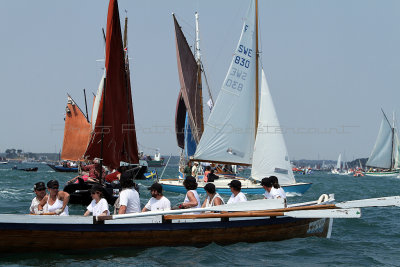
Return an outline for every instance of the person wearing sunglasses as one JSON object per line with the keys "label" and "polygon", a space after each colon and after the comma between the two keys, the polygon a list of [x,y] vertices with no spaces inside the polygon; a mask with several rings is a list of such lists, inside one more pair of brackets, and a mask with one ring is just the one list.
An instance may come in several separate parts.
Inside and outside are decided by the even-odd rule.
{"label": "person wearing sunglasses", "polygon": [[48,187],[49,194],[45,196],[42,200],[39,205],[39,210],[43,210],[44,205],[47,203],[48,209],[48,213],[52,213],[52,214],[64,216],[65,215],[69,215],[68,207],[67,205],[69,201],[70,197],[70,196],[67,192],[63,191],[59,191],[59,184],[57,180],[50,180],[47,184],[47,189]]}
{"label": "person wearing sunglasses", "polygon": [[46,188],[44,182],[38,182],[34,184],[34,192],[36,195],[34,199],[32,200],[30,208],[30,214],[39,214],[39,215],[44,213],[47,212],[47,205],[48,204],[44,205],[43,210],[39,211],[38,206],[41,201],[46,195]]}
{"label": "person wearing sunglasses", "polygon": [[103,197],[103,187],[97,184],[96,184],[94,185],[93,185],[90,191],[91,191],[91,196],[93,200],[92,201],[87,208],[86,213],[85,211],[84,216],[88,216],[91,212],[94,216],[105,216],[110,215],[109,208],[107,200]]}

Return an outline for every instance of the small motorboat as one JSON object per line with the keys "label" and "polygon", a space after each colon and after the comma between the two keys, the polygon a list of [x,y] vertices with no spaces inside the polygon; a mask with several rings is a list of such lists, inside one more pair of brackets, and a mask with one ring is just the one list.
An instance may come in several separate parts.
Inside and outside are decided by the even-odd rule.
{"label": "small motorboat", "polygon": [[36,172],[38,169],[38,167],[26,168],[17,168],[17,166],[15,166],[11,169],[16,170],[23,171],[32,172]]}

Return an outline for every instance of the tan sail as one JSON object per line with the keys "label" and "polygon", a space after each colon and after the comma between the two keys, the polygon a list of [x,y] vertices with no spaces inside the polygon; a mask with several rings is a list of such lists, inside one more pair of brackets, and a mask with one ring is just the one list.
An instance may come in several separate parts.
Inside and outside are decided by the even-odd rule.
{"label": "tan sail", "polygon": [[85,115],[84,115],[82,111],[69,95],[66,110],[65,124],[64,133],[63,146],[61,155],[61,159],[66,160],[78,161],[82,159],[85,152],[88,143],[90,138],[91,126]]}

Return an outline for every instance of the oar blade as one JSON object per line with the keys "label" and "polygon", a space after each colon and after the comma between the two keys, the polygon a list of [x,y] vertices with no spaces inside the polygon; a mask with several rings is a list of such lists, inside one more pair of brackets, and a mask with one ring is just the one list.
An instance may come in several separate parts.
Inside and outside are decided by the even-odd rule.
{"label": "oar blade", "polygon": [[352,209],[333,209],[311,210],[302,210],[285,212],[284,215],[296,218],[360,218],[361,216],[361,210],[358,208],[354,208]]}
{"label": "oar blade", "polygon": [[336,206],[340,208],[356,208],[371,207],[375,207],[396,206],[400,206],[400,196],[392,196],[390,197],[385,197],[366,199],[356,200],[337,203]]}

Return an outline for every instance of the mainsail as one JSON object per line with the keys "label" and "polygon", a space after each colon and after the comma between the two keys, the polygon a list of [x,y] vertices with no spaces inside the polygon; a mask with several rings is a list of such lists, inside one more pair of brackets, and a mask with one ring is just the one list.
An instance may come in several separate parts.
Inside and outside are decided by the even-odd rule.
{"label": "mainsail", "polygon": [[336,167],[337,170],[341,170],[342,169],[341,160],[341,154],[339,154]]}
{"label": "mainsail", "polygon": [[262,69],[262,74],[260,100],[259,122],[254,149],[252,165],[251,177],[257,180],[274,175],[279,179],[280,184],[291,184],[296,182],[292,170],[291,164],[288,155],[282,131],[274,106],[265,75]]}
{"label": "mainsail", "polygon": [[383,117],[377,139],[373,149],[369,158],[366,164],[367,166],[388,169],[393,169],[399,167],[399,143],[398,138],[397,131],[394,126],[391,125],[387,117],[382,110]]}
{"label": "mainsail", "polygon": [[200,71],[199,66],[196,61],[188,44],[179,24],[178,23],[174,14],[173,16],[175,28],[177,61],[179,77],[181,87],[178,99],[176,118],[176,130],[178,145],[179,147],[184,148],[184,142],[182,133],[183,133],[186,114],[187,112],[188,121],[190,126],[191,134],[195,142],[198,143],[202,135],[203,127],[202,96],[201,75],[199,75]]}
{"label": "mainsail", "polygon": [[68,94],[68,100],[66,110],[65,124],[64,133],[63,146],[61,154],[61,159],[66,160],[77,161],[82,159],[85,152],[88,143],[90,138],[91,127],[89,122],[86,117],[78,106],[72,98]]}
{"label": "mainsail", "polygon": [[96,98],[98,102],[98,107],[95,106],[94,114],[96,114],[94,127],[92,130],[90,142],[85,153],[85,157],[92,159],[96,157],[102,157],[104,165],[114,168],[119,167],[122,160],[131,163],[138,163],[138,158],[136,138],[136,133],[134,125],[129,74],[126,70],[126,62],[124,53],[117,0],[110,0],[108,12],[106,38],[105,71],[104,88],[98,91]]}
{"label": "mainsail", "polygon": [[252,1],[243,25],[242,33],[229,69],[221,89],[205,127],[204,131],[193,158],[200,161],[233,163],[246,165],[251,164],[255,137],[255,108],[256,83],[254,78],[256,70],[256,48],[255,11],[254,1]]}

